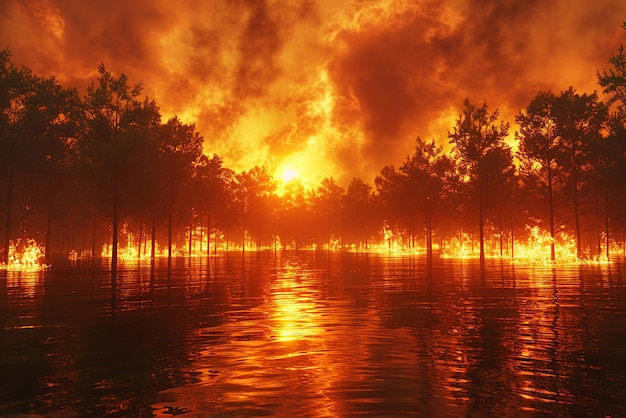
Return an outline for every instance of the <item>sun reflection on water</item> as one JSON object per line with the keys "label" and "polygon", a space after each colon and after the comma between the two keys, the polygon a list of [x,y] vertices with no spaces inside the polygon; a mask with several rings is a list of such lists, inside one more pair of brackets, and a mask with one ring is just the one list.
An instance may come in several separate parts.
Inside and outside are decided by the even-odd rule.
{"label": "sun reflection on water", "polygon": [[271,293],[273,301],[270,316],[273,334],[278,341],[287,342],[311,337],[321,332],[319,324],[319,315],[315,303],[317,296],[307,281],[310,280],[298,265],[287,264],[282,272],[278,273],[278,280],[271,287]]}

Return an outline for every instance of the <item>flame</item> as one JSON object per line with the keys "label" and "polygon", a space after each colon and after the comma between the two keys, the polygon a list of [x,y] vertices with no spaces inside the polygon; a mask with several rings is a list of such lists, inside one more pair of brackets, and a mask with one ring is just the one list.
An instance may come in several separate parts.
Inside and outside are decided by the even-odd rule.
{"label": "flame", "polygon": [[[282,242],[279,236],[275,235],[271,242],[267,242],[260,245],[247,230],[237,237],[239,242],[229,241],[223,232],[215,228],[208,233],[205,227],[195,226],[186,230],[184,240],[172,246],[172,257],[200,258],[222,253],[230,250],[242,248],[247,251],[286,249],[335,251],[376,253],[398,256],[426,255],[425,237],[417,235],[411,235],[401,229],[393,228],[385,223],[380,231],[357,244],[344,242],[341,237],[332,235],[322,244],[299,245],[296,247],[294,243]],[[519,236],[512,242],[507,232],[502,238],[493,228],[486,228],[484,245],[486,258],[495,259],[506,259],[521,263],[534,264],[553,264],[551,257],[551,246],[552,240],[549,233],[538,226],[527,226],[524,234]],[[479,244],[477,236],[464,232],[459,232],[456,236],[445,239],[433,239],[433,252],[442,258],[453,259],[479,259]],[[599,251],[596,257],[577,258],[576,241],[571,234],[561,231],[555,237],[555,262],[559,264],[605,264],[609,262],[604,251]],[[122,261],[140,261],[149,260],[151,256],[151,241],[148,234],[144,235],[141,244],[137,234],[131,233],[125,225],[120,234],[120,245],[118,249],[118,259]],[[42,257],[43,249],[32,242],[34,247],[24,252],[22,259],[30,260]],[[155,251],[155,258],[168,258],[168,247],[156,242]],[[626,254],[626,245],[621,246],[616,242],[611,242],[609,247],[611,254]],[[89,252],[71,251],[69,259],[73,260],[90,256]],[[103,244],[101,254],[103,258],[111,258],[111,244]],[[12,266],[37,264],[29,261],[13,262]]]}
{"label": "flame", "polygon": [[[199,226],[193,226],[190,233],[189,229],[185,232],[184,243],[178,245],[174,243],[172,246],[172,257],[185,257],[198,258],[219,252],[227,251],[230,248],[236,248],[236,245],[226,240],[224,233],[218,230],[213,231],[207,235],[206,228]],[[136,262],[151,260],[152,246],[149,234],[143,234],[141,241],[139,239],[139,234],[128,231],[128,225],[124,225],[121,229],[120,233],[118,249],[118,260],[124,262]],[[155,258],[168,258],[168,247],[155,240]],[[103,243],[100,256],[104,258],[111,258],[112,254],[112,247],[111,243]],[[256,248],[253,239],[246,232],[246,248]],[[72,251],[70,254],[70,261],[78,257],[78,251]]]}
{"label": "flame", "polygon": [[[551,255],[551,245],[554,240],[555,247],[555,262],[561,264],[601,264],[609,262],[604,254],[593,258],[579,259],[577,255],[577,247],[575,238],[570,234],[563,232],[557,233],[553,241],[548,231],[537,226],[525,225],[526,237],[522,239],[515,239],[511,246],[510,237],[503,238],[503,250],[501,254],[500,237],[497,233],[485,233],[485,258],[506,258],[518,262],[533,264],[552,264]],[[479,245],[477,237],[473,237],[466,233],[462,233],[447,241],[441,254],[442,258],[471,259],[477,259],[479,255]]]}
{"label": "flame", "polygon": [[0,264],[0,270],[13,271],[40,271],[49,267],[43,261],[45,254],[44,246],[38,243],[33,239],[19,239],[16,241],[9,241],[9,254],[8,263],[4,263]]}

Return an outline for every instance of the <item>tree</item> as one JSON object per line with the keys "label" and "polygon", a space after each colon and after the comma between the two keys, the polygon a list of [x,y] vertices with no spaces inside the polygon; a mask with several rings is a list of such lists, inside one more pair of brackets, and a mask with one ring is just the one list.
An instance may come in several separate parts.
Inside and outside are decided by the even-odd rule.
{"label": "tree", "polygon": [[[371,231],[372,222],[374,210],[374,204],[372,194],[372,187],[359,178],[354,177],[351,181],[343,198],[344,223],[351,233],[354,238],[355,249],[358,250],[360,242],[364,240],[366,250],[368,246],[368,235]],[[358,234],[362,231],[362,237]]]}
{"label": "tree", "polygon": [[109,213],[112,233],[112,250],[111,263],[112,279],[116,277],[118,257],[117,253],[120,222],[125,210],[129,209],[131,203],[137,196],[137,188],[142,186],[133,180],[145,178],[136,171],[147,165],[139,163],[143,155],[142,150],[160,122],[160,115],[154,101],[139,99],[142,88],[141,83],[131,86],[125,74],[116,76],[106,69],[103,64],[98,67],[99,76],[97,82],[89,86],[83,103],[85,126],[80,140],[81,156],[81,164],[87,180],[85,186],[92,195],[94,210]]}
{"label": "tree", "polygon": [[[626,220],[623,215],[626,211],[626,86],[626,54],[622,43],[615,54],[611,54],[609,61],[612,68],[597,72],[598,83],[603,89],[603,93],[608,94],[607,106],[617,105],[615,111],[610,114],[608,122],[608,135],[604,144],[598,160],[602,167],[600,169],[603,174],[595,177],[596,184],[604,190],[604,200],[606,252],[606,257],[609,258],[609,219],[618,220],[626,225]],[[626,21],[622,27],[626,30]]]}
{"label": "tree", "polygon": [[531,101],[525,110],[521,111],[516,117],[516,121],[520,126],[520,130],[516,134],[516,138],[519,142],[519,146],[517,156],[520,162],[521,170],[526,185],[540,194],[547,203],[548,209],[548,221],[551,240],[551,261],[555,262],[555,202],[554,179],[558,152],[555,115],[553,110],[556,98],[552,92],[546,91],[540,91]]}
{"label": "tree", "polygon": [[407,200],[407,192],[403,174],[397,170],[391,165],[382,168],[379,175],[375,178],[374,182],[376,188],[378,205],[381,211],[383,222],[393,228],[399,228],[410,227],[410,219],[412,216],[411,202]]}
{"label": "tree", "polygon": [[32,145],[30,155],[33,171],[36,180],[32,186],[33,197],[40,196],[39,200],[33,198],[33,205],[45,214],[45,251],[46,261],[50,261],[53,224],[53,217],[56,207],[60,205],[59,217],[66,216],[71,207],[70,203],[74,189],[73,182],[71,177],[74,161],[73,152],[75,148],[80,118],[80,100],[76,90],[63,88],[55,78],[35,80],[35,94],[31,96],[27,103],[27,111],[25,117],[25,123],[28,128],[27,133]]}
{"label": "tree", "polygon": [[272,199],[275,193],[276,187],[276,183],[264,167],[255,166],[250,170],[242,172],[236,176],[236,183],[235,196],[238,203],[242,219],[241,225],[242,229],[242,250],[245,250],[246,240],[245,233],[250,233],[256,240],[257,248],[260,248],[264,240],[268,238],[271,233],[270,228],[273,223]]}
{"label": "tree", "polygon": [[300,180],[294,179],[286,184],[283,196],[281,196],[279,206],[276,211],[277,225],[277,230],[283,247],[293,244],[296,250],[306,244],[310,244],[314,229],[311,208],[311,200],[308,192]]}
{"label": "tree", "polygon": [[160,126],[158,136],[157,151],[160,174],[158,178],[159,192],[163,199],[163,203],[166,211],[167,221],[168,249],[168,267],[171,268],[174,222],[175,214],[182,216],[184,211],[192,208],[177,208],[176,206],[185,190],[191,183],[193,172],[200,160],[202,153],[203,138],[197,131],[194,124],[185,124],[176,117],[172,117],[164,124]]}
{"label": "tree", "polygon": [[429,265],[432,265],[433,247],[433,231],[437,218],[441,216],[444,200],[449,190],[447,186],[454,171],[454,163],[443,153],[443,147],[436,145],[434,141],[425,142],[418,136],[414,154],[401,166],[400,171],[405,176],[404,180],[407,184],[406,189],[409,195],[413,197],[415,215],[419,217],[424,228],[426,240],[427,258]]}
{"label": "tree", "polygon": [[[598,71],[597,76],[599,84],[603,89],[603,93],[608,94],[611,96],[606,104],[610,105],[617,102],[619,106],[618,110],[623,116],[626,111],[624,107],[626,104],[626,55],[623,44],[621,44],[616,54],[611,54],[609,61],[613,68],[606,70]],[[626,22],[623,23],[623,28],[626,29]]]}
{"label": "tree", "polygon": [[191,189],[196,197],[197,203],[202,216],[206,216],[207,244],[207,255],[210,254],[211,232],[218,224],[218,219],[223,218],[229,203],[228,184],[228,179],[234,175],[231,170],[224,167],[222,158],[214,154],[210,159],[202,154],[194,171],[194,176],[192,180],[194,185]]}
{"label": "tree", "polygon": [[553,109],[557,141],[558,152],[555,160],[563,171],[563,180],[568,199],[572,206],[575,234],[577,245],[577,257],[582,258],[582,238],[581,223],[582,197],[580,193],[589,177],[589,171],[591,167],[591,151],[602,138],[602,130],[608,116],[608,109],[606,105],[598,100],[597,94],[579,94],[571,87],[556,98]]}
{"label": "tree", "polygon": [[16,193],[32,165],[29,152],[32,139],[25,134],[28,127],[25,122],[28,110],[27,102],[35,93],[34,87],[36,79],[28,69],[24,68],[18,69],[11,62],[9,49],[5,49],[0,52],[0,179],[5,185],[5,200],[3,206],[6,211],[4,221],[4,241],[2,261],[8,263],[9,249],[9,244],[13,227],[13,212],[15,205]]}
{"label": "tree", "polygon": [[471,104],[467,98],[464,103],[464,110],[457,121],[453,132],[449,132],[450,143],[454,145],[453,152],[458,162],[461,176],[470,187],[470,192],[478,211],[478,217],[480,248],[480,263],[484,264],[484,236],[486,200],[489,184],[495,181],[501,181],[510,168],[499,162],[504,156],[504,160],[510,160],[507,156],[510,152],[510,148],[504,141],[508,133],[509,125],[503,121],[497,122],[499,115],[497,110],[490,114],[486,103],[479,107]]}
{"label": "tree", "polygon": [[343,188],[337,184],[333,178],[326,178],[322,180],[321,185],[317,188],[316,193],[313,197],[313,211],[317,219],[317,224],[322,235],[318,235],[318,243],[322,242],[323,236],[329,250],[332,248],[331,241],[334,238],[340,238],[339,229],[341,217],[343,197],[345,192]]}

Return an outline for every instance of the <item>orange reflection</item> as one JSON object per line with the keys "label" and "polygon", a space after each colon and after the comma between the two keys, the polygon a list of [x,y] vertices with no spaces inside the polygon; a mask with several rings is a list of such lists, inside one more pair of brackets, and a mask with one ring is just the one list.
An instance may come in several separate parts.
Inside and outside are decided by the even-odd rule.
{"label": "orange reflection", "polygon": [[273,309],[269,315],[273,323],[272,330],[275,337],[280,341],[290,341],[313,337],[321,332],[319,325],[319,313],[316,309],[315,303],[316,297],[309,284],[302,277],[302,272],[297,265],[286,265],[284,270],[281,274],[281,280],[273,284],[271,291],[273,298]]}

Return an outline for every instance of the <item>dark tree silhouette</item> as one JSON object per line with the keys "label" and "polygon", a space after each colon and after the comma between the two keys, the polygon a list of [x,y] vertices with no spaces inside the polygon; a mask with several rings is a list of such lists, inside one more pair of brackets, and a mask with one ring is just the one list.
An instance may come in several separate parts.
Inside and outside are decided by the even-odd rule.
{"label": "dark tree silhouette", "polygon": [[407,184],[402,173],[397,170],[391,165],[383,167],[374,181],[376,189],[376,196],[383,220],[383,224],[392,229],[410,229],[410,227],[414,211],[411,200],[407,199]]}
{"label": "dark tree silhouette", "polygon": [[34,94],[30,96],[26,103],[25,122],[27,136],[30,143],[30,153],[29,158],[34,179],[34,183],[31,190],[33,206],[45,215],[45,251],[46,261],[49,261],[52,252],[51,245],[53,226],[53,215],[58,205],[65,215],[70,208],[69,203],[73,189],[73,183],[71,177],[71,170],[74,162],[72,153],[75,149],[80,117],[80,101],[77,91],[72,89],[65,89],[53,78],[47,79],[36,79],[34,85]]}
{"label": "dark tree silhouette", "polygon": [[[610,105],[617,102],[619,106],[619,112],[623,115],[626,111],[626,54],[622,43],[616,53],[610,54],[609,63],[613,66],[610,69],[597,72],[598,83],[603,89],[603,93],[611,95],[607,103]],[[623,28],[626,29],[626,22],[623,23]]]}
{"label": "dark tree silhouette", "polygon": [[354,239],[355,250],[359,250],[361,242],[364,242],[366,251],[368,247],[368,238],[375,227],[373,223],[373,216],[375,212],[372,191],[372,187],[359,178],[354,177],[350,183],[344,196],[342,207],[344,212],[344,224],[349,233]]}
{"label": "dark tree silhouette", "polygon": [[580,193],[588,176],[591,159],[591,151],[602,138],[602,130],[608,116],[608,110],[605,104],[599,101],[597,94],[579,94],[571,87],[556,98],[554,106],[554,120],[556,124],[556,131],[558,150],[556,160],[563,172],[563,179],[566,190],[566,195],[572,207],[575,234],[577,245],[577,257],[581,259],[583,255],[582,246],[581,214],[582,208],[582,197]]}
{"label": "dark tree silhouette", "polygon": [[104,210],[110,217],[112,236],[111,270],[113,279],[117,273],[119,228],[124,210],[128,210],[137,194],[137,185],[132,181],[143,176],[137,176],[137,171],[141,166],[138,162],[142,155],[141,151],[160,120],[158,109],[153,101],[139,99],[142,88],[141,83],[131,86],[123,72],[119,77],[106,70],[103,64],[98,67],[99,75],[97,82],[90,85],[84,100],[85,125],[80,142],[82,165],[87,182],[86,187],[94,199],[94,207],[96,211]]}
{"label": "dark tree silhouette", "polygon": [[[219,220],[223,219],[229,203],[230,198],[228,192],[228,180],[235,175],[231,170],[224,167],[222,158],[214,154],[210,159],[204,155],[201,156],[194,171],[192,180],[193,184],[190,189],[195,197],[196,203],[200,211],[201,218],[198,224],[206,226],[207,244],[206,252],[208,256],[211,251],[211,235],[219,225]],[[206,216],[206,222],[201,221]]]}
{"label": "dark tree silhouette", "polygon": [[305,188],[301,181],[297,180],[292,180],[286,184],[283,196],[280,199],[280,204],[276,214],[277,222],[277,230],[283,247],[290,245],[294,245],[297,250],[302,246],[312,243],[313,227],[313,222],[311,210],[311,201],[310,194]]}
{"label": "dark tree silhouette", "polygon": [[[27,131],[30,129],[26,115],[29,111],[28,102],[35,92],[36,77],[26,68],[17,69],[10,59],[10,51],[6,49],[0,52],[0,179],[4,187],[4,202],[2,206],[6,212],[4,216],[4,235],[2,261],[8,262],[9,252],[9,246],[14,226],[13,210],[17,207],[16,198],[19,192],[26,190],[25,180],[31,167],[30,150],[32,146],[32,138],[27,135]],[[18,206],[26,209],[25,203]],[[22,211],[18,219],[25,215]]]}
{"label": "dark tree silhouette", "polygon": [[551,239],[551,261],[555,262],[555,201],[554,180],[557,158],[558,148],[556,130],[556,123],[553,116],[556,97],[551,91],[540,91],[531,101],[526,109],[520,112],[515,118],[521,129],[515,134],[519,144],[517,156],[520,163],[520,173],[525,182],[526,186],[540,194],[547,203],[548,209],[547,217]]}
{"label": "dark tree silhouette", "polygon": [[510,149],[504,141],[508,133],[509,124],[502,121],[498,124],[499,113],[496,109],[493,113],[489,113],[486,103],[479,107],[471,104],[467,98],[464,103],[464,111],[457,121],[453,132],[449,132],[450,143],[454,145],[453,152],[457,159],[461,176],[470,187],[472,197],[475,201],[478,211],[480,251],[480,262],[484,264],[484,236],[486,200],[489,184],[502,178],[510,168],[498,160],[510,153]]}
{"label": "dark tree silhouette", "polygon": [[416,141],[416,148],[414,154],[401,166],[400,171],[404,176],[406,198],[410,198],[413,203],[416,216],[420,219],[425,232],[428,265],[432,264],[433,248],[433,233],[436,222],[443,214],[443,202],[450,190],[447,185],[454,174],[455,167],[451,159],[444,154],[442,146],[436,145],[434,140],[427,142],[418,137]]}
{"label": "dark tree silhouette", "polygon": [[319,230],[317,242],[319,244],[326,242],[328,249],[331,249],[331,241],[334,239],[340,239],[340,224],[341,218],[343,197],[345,193],[344,189],[336,183],[333,178],[325,178],[317,189],[316,193],[313,197],[312,208],[316,218],[316,224]]}
{"label": "dark tree silhouette", "polygon": [[193,124],[185,124],[176,117],[172,117],[159,128],[157,151],[160,174],[158,179],[159,193],[162,197],[167,219],[168,267],[171,269],[174,226],[179,223],[175,217],[186,219],[184,213],[186,208],[177,206],[185,190],[191,183],[192,175],[201,157],[203,140]]}
{"label": "dark tree silhouette", "polygon": [[235,198],[238,205],[241,216],[242,246],[242,251],[245,251],[246,239],[246,232],[253,234],[252,238],[256,239],[257,248],[260,248],[265,240],[272,234],[271,229],[273,222],[273,212],[272,197],[275,193],[276,188],[276,184],[265,168],[256,166],[250,170],[242,172],[236,175],[235,192]]}

